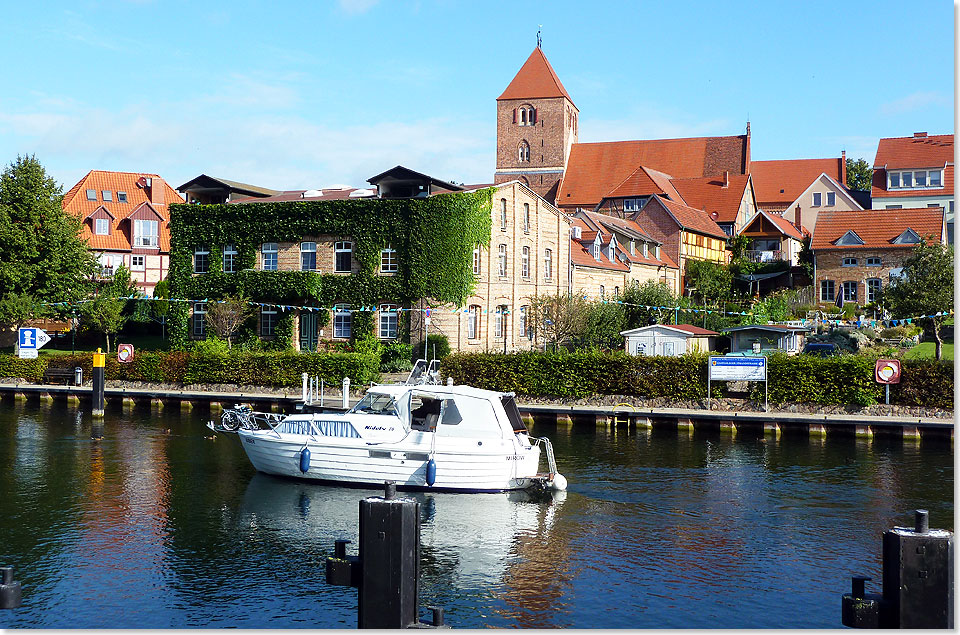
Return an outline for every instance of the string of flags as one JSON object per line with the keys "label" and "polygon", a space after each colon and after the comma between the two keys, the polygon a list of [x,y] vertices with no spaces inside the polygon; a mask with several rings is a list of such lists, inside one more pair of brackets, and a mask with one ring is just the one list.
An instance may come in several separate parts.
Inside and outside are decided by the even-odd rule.
{"label": "string of flags", "polygon": [[[404,308],[393,305],[363,305],[356,307],[340,304],[330,307],[268,303],[249,301],[248,305],[256,308],[281,311],[316,312],[326,311],[339,312],[375,312],[380,311],[388,313],[423,312],[428,318],[433,314],[448,314],[469,313],[470,307],[462,307],[441,309],[435,308]],[[841,313],[833,314],[825,314],[821,317],[798,320],[801,325],[850,325],[886,328],[892,326],[911,325],[915,320],[954,316],[954,309],[928,314],[896,319],[868,319],[857,317],[850,319],[843,318]],[[633,307],[652,311],[654,310],[713,315],[747,317],[752,315],[751,311],[728,311],[719,307],[697,308],[690,307],[645,305],[614,300],[602,299],[603,304],[614,304]],[[132,295],[116,299],[197,304],[225,303],[225,300],[207,299],[197,300],[176,298],[168,299]],[[41,303],[46,306],[68,308],[95,301],[93,298],[71,302]],[[509,313],[509,309],[504,312],[499,306],[495,309],[481,309],[481,314],[494,313]]]}

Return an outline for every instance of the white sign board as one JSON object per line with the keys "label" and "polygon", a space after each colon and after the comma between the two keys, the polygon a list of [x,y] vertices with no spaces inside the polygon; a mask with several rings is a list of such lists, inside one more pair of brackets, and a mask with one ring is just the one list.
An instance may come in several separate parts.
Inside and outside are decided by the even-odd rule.
{"label": "white sign board", "polygon": [[710,357],[708,366],[709,380],[732,381],[766,381],[766,357],[760,356],[758,357]]}
{"label": "white sign board", "polygon": [[37,349],[33,348],[20,348],[18,355],[20,359],[34,359],[38,357],[38,353]]}
{"label": "white sign board", "polygon": [[38,328],[20,328],[18,331],[20,349],[39,349],[49,342],[51,338],[42,330]]}

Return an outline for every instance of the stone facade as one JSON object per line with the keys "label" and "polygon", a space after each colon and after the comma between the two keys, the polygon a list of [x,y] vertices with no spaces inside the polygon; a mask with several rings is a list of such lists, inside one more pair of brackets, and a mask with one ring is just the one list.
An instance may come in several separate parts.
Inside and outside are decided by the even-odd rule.
{"label": "stone facade", "polygon": [[[831,303],[835,301],[838,294],[842,292],[845,282],[857,284],[855,299],[848,296],[844,301],[855,301],[861,306],[870,303],[867,294],[867,280],[879,280],[879,290],[885,289],[890,282],[891,271],[899,272],[904,262],[913,252],[913,245],[907,245],[901,248],[822,249],[817,251],[815,257],[815,290],[817,301],[824,303]],[[824,281],[832,281],[833,295],[824,293]],[[857,265],[843,265],[844,258],[856,258]],[[877,265],[867,265],[868,259],[880,259]]]}

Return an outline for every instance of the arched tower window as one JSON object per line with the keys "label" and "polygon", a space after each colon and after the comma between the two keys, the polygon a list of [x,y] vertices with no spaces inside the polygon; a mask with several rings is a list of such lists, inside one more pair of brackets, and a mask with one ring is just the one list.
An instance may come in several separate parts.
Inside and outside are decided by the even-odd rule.
{"label": "arched tower window", "polygon": [[518,160],[521,162],[528,162],[530,159],[530,147],[526,140],[524,140],[519,144],[518,151]]}
{"label": "arched tower window", "polygon": [[536,109],[531,105],[525,104],[515,109],[514,114],[514,123],[515,123],[521,126],[532,126],[536,124],[537,114]]}

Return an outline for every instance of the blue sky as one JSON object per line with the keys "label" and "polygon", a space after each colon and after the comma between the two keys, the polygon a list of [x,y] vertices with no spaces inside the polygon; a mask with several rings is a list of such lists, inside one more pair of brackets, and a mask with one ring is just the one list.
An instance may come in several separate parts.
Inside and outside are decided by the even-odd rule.
{"label": "blue sky", "polygon": [[954,132],[954,6],[944,1],[664,2],[488,2],[352,0],[305,2],[118,0],[79,0],[28,3],[5,1],[0,33],[4,88],[0,93],[0,160],[5,166],[19,154],[35,154],[66,190],[91,169],[158,173],[176,186],[202,173],[279,189],[365,184],[365,179],[397,164],[460,182],[491,182],[495,164],[495,101],[533,49],[541,27],[545,53],[580,110],[580,142],[740,134],[751,120],[753,160],[848,156],[873,161],[878,138]]}

